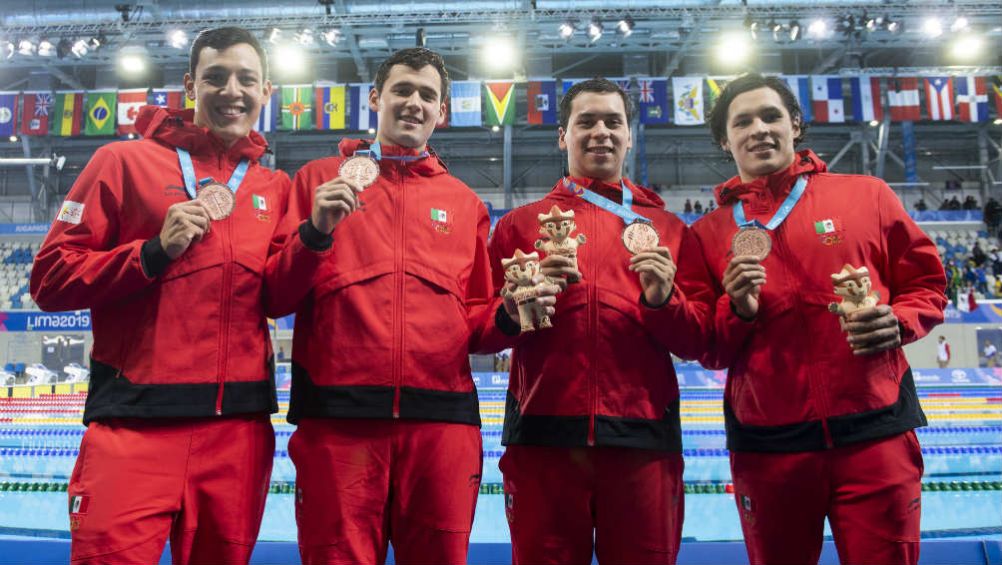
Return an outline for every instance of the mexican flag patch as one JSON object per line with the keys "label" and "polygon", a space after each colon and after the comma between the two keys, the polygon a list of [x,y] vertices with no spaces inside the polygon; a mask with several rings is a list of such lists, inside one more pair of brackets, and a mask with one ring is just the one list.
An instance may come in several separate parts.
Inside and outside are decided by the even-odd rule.
{"label": "mexican flag patch", "polygon": [[833,233],[838,230],[836,230],[835,220],[831,219],[823,219],[825,220],[818,221],[814,223],[816,234],[822,235],[825,234]]}
{"label": "mexican flag patch", "polygon": [[88,509],[90,496],[84,495],[77,495],[75,496],[71,496],[69,500],[69,512],[72,514],[86,514]]}
{"label": "mexican flag patch", "polygon": [[264,197],[255,194],[251,196],[254,209],[263,211],[267,211],[266,201]]}
{"label": "mexican flag patch", "polygon": [[447,212],[444,210],[433,208],[431,210],[431,217],[432,221],[443,223],[448,223]]}

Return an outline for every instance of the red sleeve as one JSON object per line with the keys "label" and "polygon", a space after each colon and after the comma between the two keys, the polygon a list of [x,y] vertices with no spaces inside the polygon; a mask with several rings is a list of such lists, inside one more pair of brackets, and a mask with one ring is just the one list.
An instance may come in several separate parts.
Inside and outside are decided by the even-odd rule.
{"label": "red sleeve", "polygon": [[520,333],[508,334],[496,326],[496,317],[499,308],[503,308],[503,301],[499,294],[505,285],[504,270],[501,265],[501,260],[510,256],[508,239],[511,229],[511,214],[501,218],[495,228],[488,247],[489,264],[492,282],[491,289],[491,300],[488,305],[486,314],[479,319],[480,325],[478,332],[479,338],[476,353],[494,353],[513,347],[520,339]]}
{"label": "red sleeve", "polygon": [[106,146],[97,150],[72,187],[34,260],[30,281],[30,294],[42,310],[55,311],[86,309],[114,300],[120,300],[148,286],[155,280],[145,274],[141,261],[141,249],[145,241],[139,240],[118,243],[118,222],[122,215],[123,174],[120,159]]}
{"label": "red sleeve", "polygon": [[880,181],[881,185],[878,195],[878,205],[887,259],[882,275],[890,290],[889,302],[900,324],[902,344],[911,343],[927,335],[932,328],[943,322],[947,299],[945,295],[946,283],[945,273],[935,245],[908,215],[897,196],[887,185]]}
{"label": "red sleeve", "polygon": [[311,215],[315,184],[310,173],[311,169],[307,166],[300,170],[295,176],[288,196],[286,210],[272,240],[264,277],[265,312],[268,317],[277,318],[294,312],[313,287],[313,275],[326,254],[330,252],[331,237],[307,241],[303,233],[311,233],[306,225]]}
{"label": "red sleeve", "polygon": [[490,229],[490,219],[488,211],[483,204],[479,202],[476,249],[472,269],[466,291],[466,305],[471,338],[470,343],[470,352],[479,352],[483,350],[482,342],[485,338],[485,333],[493,322],[496,305],[492,277],[492,271],[488,248],[488,236]]}
{"label": "red sleeve", "polygon": [[688,227],[683,226],[678,256],[674,258],[677,266],[674,288],[667,304],[659,308],[642,307],[642,321],[648,332],[673,354],[686,359],[701,359],[706,356],[710,346],[715,295],[709,273],[704,260],[700,243]]}

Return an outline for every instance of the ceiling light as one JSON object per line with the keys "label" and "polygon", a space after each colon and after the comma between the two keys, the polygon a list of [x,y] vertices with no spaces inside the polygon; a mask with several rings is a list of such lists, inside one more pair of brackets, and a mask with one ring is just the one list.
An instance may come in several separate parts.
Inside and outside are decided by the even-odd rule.
{"label": "ceiling light", "polygon": [[925,35],[931,38],[936,38],[942,35],[943,31],[941,22],[939,18],[929,17],[924,20],[922,30]]}
{"label": "ceiling light", "polygon": [[18,42],[18,46],[17,50],[20,55],[29,56],[34,54],[37,48],[35,44],[31,40],[27,39],[22,39]]}
{"label": "ceiling light", "polygon": [[336,28],[332,28],[322,33],[322,36],[324,40],[329,46],[334,47],[340,38],[341,34],[340,30]]}
{"label": "ceiling light", "polygon": [[188,34],[183,30],[178,29],[171,31],[168,35],[168,42],[170,46],[176,49],[183,49],[187,47],[188,41]]}
{"label": "ceiling light", "polygon": [[602,23],[597,18],[593,18],[588,25],[588,29],[587,32],[591,42],[595,42],[600,39],[603,33],[604,28]]}
{"label": "ceiling light", "polygon": [[575,32],[575,28],[573,22],[565,21],[559,27],[559,33],[561,38],[565,40],[569,39]]}
{"label": "ceiling light", "polygon": [[52,42],[47,39],[44,39],[39,42],[38,47],[38,56],[50,57],[56,55],[56,50],[55,46]]}
{"label": "ceiling light", "polygon": [[958,32],[967,29],[969,25],[969,22],[967,18],[963,16],[958,16],[951,25],[951,32]]}
{"label": "ceiling light", "polygon": [[807,37],[814,39],[819,39],[824,38],[827,34],[827,23],[822,19],[814,19],[809,25],[807,32]]}
{"label": "ceiling light", "polygon": [[83,39],[79,39],[72,45],[71,50],[72,54],[79,58],[85,56],[89,50],[88,40]]}
{"label": "ceiling light", "polygon": [[295,40],[300,44],[305,46],[309,46],[314,44],[314,33],[312,29],[308,28],[303,28],[299,33],[295,35]]}
{"label": "ceiling light", "polygon": [[280,42],[282,38],[282,31],[278,28],[272,28],[269,33],[268,37],[268,41],[271,43],[276,44]]}
{"label": "ceiling light", "polygon": [[634,21],[631,16],[626,16],[617,23],[617,31],[624,37],[629,37],[632,33],[635,26]]}

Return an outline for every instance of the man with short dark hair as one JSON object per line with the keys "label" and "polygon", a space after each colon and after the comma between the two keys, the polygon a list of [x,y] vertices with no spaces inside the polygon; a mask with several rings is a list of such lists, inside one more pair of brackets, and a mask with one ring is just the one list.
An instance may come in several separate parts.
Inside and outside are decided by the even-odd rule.
{"label": "man with short dark hair", "polygon": [[[268,301],[261,278],[291,185],[285,173],[270,171],[257,162],[268,148],[263,138],[251,130],[271,93],[264,53],[254,36],[241,28],[218,28],[202,32],[192,44],[190,73],[184,76],[186,95],[195,102],[195,110],[169,110],[146,105],[135,122],[143,140],[112,143],[99,148],[72,187],[35,261],[31,279],[31,294],[44,310],[91,309],[94,339],[89,390],[83,419],[87,426],[68,490],[73,563],[157,563],[169,536],[174,564],[248,563],[259,530],[272,466],[274,435],[269,414],[277,411],[271,345],[264,306]],[[289,257],[318,255],[301,247]]]}
{"label": "man with short dark hair", "polygon": [[560,237],[579,238],[576,261],[558,253],[546,254],[540,264],[543,274],[567,288],[557,297],[551,328],[521,334],[517,308],[507,299],[484,334],[483,343],[491,350],[513,347],[503,438],[506,451],[501,461],[514,564],[591,564],[594,551],[600,563],[669,564],[676,561],[684,515],[679,394],[671,353],[692,359],[704,351],[712,292],[694,237],[656,194],[623,177],[625,152],[631,147],[629,99],[618,85],[602,78],[576,83],[561,100],[558,145],[566,152],[569,175],[559,180],[547,197],[509,212],[498,222],[489,247],[496,289],[505,286],[502,262],[517,253],[550,248],[546,238],[562,225]]}
{"label": "man with short dark hair", "polygon": [[[429,50],[415,47],[395,53],[381,65],[368,104],[379,114],[375,140],[343,139],[339,146],[341,155],[310,162],[297,173],[285,226],[330,249],[311,276],[287,276],[281,269],[269,275],[276,288],[283,288],[284,309],[297,312],[291,363],[293,376],[289,421],[299,425],[288,445],[297,472],[296,512],[303,563],[382,563],[392,542],[397,563],[465,564],[481,472],[481,438],[477,395],[467,356],[492,291],[486,245],[489,223],[486,207],[473,191],[453,176],[426,142],[444,118],[448,76],[442,57]],[[330,210],[317,209],[316,203],[330,203]]]}
{"label": "man with short dark hair", "polygon": [[818,563],[827,516],[843,563],[916,564],[919,550],[922,455],[913,429],[926,424],[902,345],[919,339],[943,320],[945,277],[935,246],[907,214],[898,198],[882,180],[868,176],[832,174],[814,152],[794,150],[806,131],[801,108],[783,80],[749,73],[727,84],[709,118],[714,142],[735,160],[738,175],[715,188],[719,207],[693,226],[719,294],[715,310],[713,349],[703,365],[728,369],[724,408],[735,496],[751,563]]}

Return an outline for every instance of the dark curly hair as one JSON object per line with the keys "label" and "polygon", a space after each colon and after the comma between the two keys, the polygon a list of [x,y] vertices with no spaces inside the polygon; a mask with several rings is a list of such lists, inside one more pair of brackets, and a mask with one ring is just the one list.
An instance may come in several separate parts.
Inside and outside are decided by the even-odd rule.
{"label": "dark curly hair", "polygon": [[746,92],[765,87],[770,88],[777,92],[789,114],[793,123],[799,125],[800,133],[794,140],[794,145],[800,144],[805,137],[807,126],[803,117],[803,112],[797,99],[784,80],[773,76],[766,76],[756,73],[748,73],[740,76],[727,84],[711,111],[709,121],[714,144],[719,148],[727,138],[727,126],[729,107],[731,103],[737,96]]}

